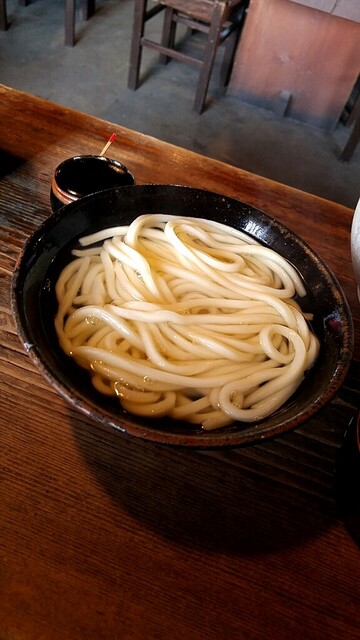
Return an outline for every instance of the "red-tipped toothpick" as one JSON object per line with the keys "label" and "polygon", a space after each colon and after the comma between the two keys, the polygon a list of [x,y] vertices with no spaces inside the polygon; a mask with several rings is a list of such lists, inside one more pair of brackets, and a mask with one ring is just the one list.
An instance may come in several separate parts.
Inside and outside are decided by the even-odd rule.
{"label": "red-tipped toothpick", "polygon": [[114,132],[110,137],[108,141],[105,145],[100,154],[100,156],[103,156],[106,152],[112,143],[115,139],[116,138],[116,134]]}

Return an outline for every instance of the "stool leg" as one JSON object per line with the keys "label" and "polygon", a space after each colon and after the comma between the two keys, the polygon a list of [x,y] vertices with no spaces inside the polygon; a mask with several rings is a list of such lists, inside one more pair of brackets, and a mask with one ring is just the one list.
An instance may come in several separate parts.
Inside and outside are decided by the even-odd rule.
{"label": "stool leg", "polygon": [[232,32],[226,39],[224,43],[224,55],[220,71],[220,79],[221,85],[225,87],[228,85],[232,68],[232,65],[238,41],[240,28],[235,28]]}
{"label": "stool leg", "polygon": [[142,39],[144,32],[144,27],[146,18],[147,0],[135,0],[134,5],[134,12],[133,29],[130,56],[130,62],[128,80],[128,88],[135,91],[138,87],[142,52],[141,38]]}
{"label": "stool leg", "polygon": [[201,114],[203,110],[209,83],[217,48],[220,36],[224,13],[226,8],[224,3],[215,2],[213,15],[205,49],[204,61],[201,68],[195,96],[194,109],[198,114]]}
{"label": "stool leg", "polygon": [[82,12],[84,20],[88,20],[94,15],[95,11],[95,0],[82,0]]}
{"label": "stool leg", "polygon": [[340,155],[340,159],[343,161],[348,161],[351,157],[360,140],[360,94],[358,94],[347,121],[346,126],[354,125],[352,131],[348,140]]}
{"label": "stool leg", "polygon": [[7,30],[8,26],[7,15],[6,4],[6,0],[0,0],[0,29],[3,30]]}
{"label": "stool leg", "polygon": [[95,1],[96,0],[82,0],[82,11],[84,20],[88,20],[90,18],[94,15],[96,6]]}
{"label": "stool leg", "polygon": [[65,45],[71,46],[75,46],[75,7],[76,3],[75,0],[66,0],[65,7]]}
{"label": "stool leg", "polygon": [[[164,17],[162,32],[161,45],[171,49],[174,47],[176,31],[176,24],[173,20],[174,10],[170,7],[166,7]],[[161,62],[165,64],[170,60],[170,57],[162,55],[160,57]]]}
{"label": "stool leg", "polygon": [[340,155],[340,159],[345,162],[349,160],[352,156],[360,140],[360,116],[355,122],[352,132],[345,146]]}

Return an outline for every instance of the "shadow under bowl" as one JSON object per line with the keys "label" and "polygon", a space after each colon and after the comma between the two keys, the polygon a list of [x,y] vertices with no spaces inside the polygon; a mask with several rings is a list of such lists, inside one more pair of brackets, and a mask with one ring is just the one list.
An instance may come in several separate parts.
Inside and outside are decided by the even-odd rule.
{"label": "shadow under bowl", "polygon": [[[132,436],[160,443],[202,448],[245,445],[276,436],[288,430],[298,427],[313,416],[332,399],[345,379],[353,354],[353,324],[347,301],[335,277],[323,261],[303,240],[270,216],[237,200],[203,190],[171,185],[139,185],[107,190],[86,197],[63,208],[48,218],[28,240],[18,261],[13,280],[12,301],[19,334],[30,357],[50,383],[75,407],[97,421]],[[94,389],[88,372],[77,366],[60,348],[54,326],[54,319],[57,308],[54,285],[62,269],[71,257],[71,252],[80,237],[107,227],[130,224],[133,219],[144,213],[160,213],[216,220],[243,231],[285,257],[301,274],[307,293],[301,301],[302,309],[314,313],[313,328],[320,341],[320,352],[316,362],[292,397],[276,412],[256,423],[234,423],[230,426],[214,431],[204,431],[200,427],[166,418],[156,419],[139,418],[123,411],[117,399],[105,397]]]}
{"label": "shadow under bowl", "polygon": [[335,470],[335,483],[337,500],[340,513],[350,534],[360,547],[360,411],[357,411],[356,415],[354,415],[344,435],[343,441],[338,453],[337,464]]}

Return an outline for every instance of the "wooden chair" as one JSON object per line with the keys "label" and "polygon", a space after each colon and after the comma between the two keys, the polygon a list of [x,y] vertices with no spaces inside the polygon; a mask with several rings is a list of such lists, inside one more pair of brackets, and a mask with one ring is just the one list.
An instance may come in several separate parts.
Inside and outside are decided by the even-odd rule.
{"label": "wooden chair", "polygon": [[[134,0],[134,14],[128,85],[130,89],[134,90],[138,89],[142,52],[144,46],[159,52],[165,64],[170,57],[199,68],[199,77],[195,94],[194,109],[199,115],[203,110],[217,49],[222,42],[226,41],[227,45],[221,72],[221,80],[226,85],[228,81],[236,45],[249,0],[161,0],[148,9],[148,0]],[[185,24],[192,31],[200,31],[207,35],[202,59],[188,55],[176,48],[175,37],[177,23]],[[163,11],[164,17],[160,42],[144,37],[146,22]]]}
{"label": "wooden chair", "polygon": [[[65,0],[65,44],[71,46],[75,46],[75,24],[76,4],[76,0]],[[83,17],[86,21],[95,13],[95,0],[82,0],[82,11]],[[0,29],[7,30],[8,26],[6,3],[6,0],[0,0]],[[26,6],[29,4],[30,0],[18,0],[20,6]]]}
{"label": "wooden chair", "polygon": [[340,155],[340,159],[343,161],[349,161],[353,154],[360,140],[360,92],[356,99],[352,108],[349,116],[346,122],[346,126],[353,126],[352,131],[345,146],[344,147]]}

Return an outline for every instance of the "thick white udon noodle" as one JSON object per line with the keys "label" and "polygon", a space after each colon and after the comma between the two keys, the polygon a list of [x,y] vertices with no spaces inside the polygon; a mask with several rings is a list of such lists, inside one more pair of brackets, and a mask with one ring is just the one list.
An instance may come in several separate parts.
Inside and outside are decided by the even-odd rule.
{"label": "thick white udon noodle", "polygon": [[159,214],[138,216],[129,226],[106,229],[80,240],[82,248],[73,251],[74,259],[63,269],[56,286],[58,305],[55,326],[62,349],[90,372],[94,387],[102,393],[118,397],[124,410],[140,416],[153,417],[167,416],[200,425],[207,430],[223,427],[235,421],[255,422],[274,412],[292,395],[317,357],[319,344],[293,296],[306,294],[297,271],[276,252],[259,244],[246,234],[218,222]]}

